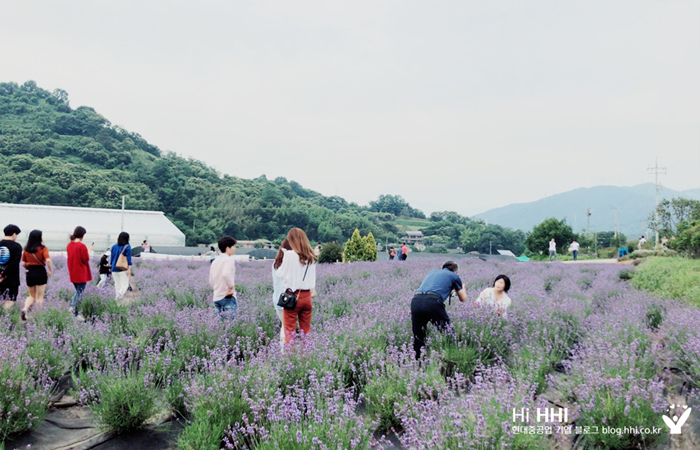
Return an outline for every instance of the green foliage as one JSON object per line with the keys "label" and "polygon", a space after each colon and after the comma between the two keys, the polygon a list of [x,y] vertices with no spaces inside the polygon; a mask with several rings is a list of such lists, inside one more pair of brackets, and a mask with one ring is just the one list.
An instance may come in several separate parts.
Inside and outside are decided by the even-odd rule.
{"label": "green foliage", "polygon": [[559,220],[555,218],[549,218],[534,227],[532,231],[527,234],[526,243],[527,248],[532,252],[536,254],[543,253],[547,253],[550,241],[553,237],[557,244],[557,252],[562,253],[577,236],[573,232],[571,226],[566,223],[566,220]]}
{"label": "green foliage", "polygon": [[318,260],[319,263],[332,263],[341,262],[343,259],[343,252],[344,250],[342,246],[336,242],[332,242],[324,245],[321,250]]}
{"label": "green foliage", "polygon": [[356,228],[353,233],[350,239],[346,243],[344,248],[343,257],[343,262],[350,262],[359,261],[363,260],[364,256],[364,248],[363,241],[360,234],[359,229]]}
{"label": "green foliage", "polygon": [[684,252],[693,257],[700,258],[700,220],[696,220],[691,222],[687,221],[681,222],[678,226],[676,238],[669,241],[670,247],[680,252]]}
{"label": "green foliage", "polygon": [[649,328],[655,331],[658,329],[663,321],[663,313],[664,311],[662,307],[658,305],[652,305],[648,307],[646,315],[646,323]]}
{"label": "green foliage", "polygon": [[101,375],[96,385],[99,392],[99,402],[92,403],[90,407],[94,414],[99,428],[109,432],[119,433],[139,429],[156,411],[155,397],[157,392],[144,380],[144,376],[137,373],[131,373],[124,377]]}
{"label": "green foliage", "polygon": [[7,361],[0,361],[0,412],[0,442],[4,442],[9,437],[26,431],[40,423],[46,414],[48,409],[49,396],[47,390],[42,389],[42,383],[35,380],[30,370],[26,365],[14,363]]}
{"label": "green foliage", "polygon": [[363,260],[368,261],[376,261],[378,256],[376,242],[372,233],[373,232],[369,232],[368,235],[363,238]]}
{"label": "green foliage", "polygon": [[656,257],[648,259],[638,266],[631,282],[634,287],[646,290],[658,295],[663,295],[674,298],[683,299],[700,308],[700,261],[682,258],[666,258]]}
{"label": "green foliage", "polygon": [[0,173],[0,182],[5,188],[2,200],[9,203],[27,203],[90,207],[114,208],[120,205],[122,195],[126,195],[126,206],[131,209],[163,210],[172,222],[185,233],[188,244],[210,243],[227,234],[240,239],[281,239],[291,227],[302,227],[311,240],[328,242],[347,240],[356,227],[381,239],[397,239],[398,228],[394,225],[395,215],[384,211],[387,204],[400,203],[401,214],[424,219],[423,213],[409,206],[402,198],[389,196],[378,201],[382,206],[363,208],[337,197],[325,197],[285,178],[245,180],[221,174],[201,162],[162,152],[139,136],[112,124],[90,107],[70,108],[66,91],[58,89],[53,94],[38,87],[31,81],[20,86],[15,83],[0,83],[0,165],[10,169]]}
{"label": "green foliage", "polygon": [[395,216],[411,217],[425,219],[425,215],[420,211],[411,207],[408,202],[399,195],[395,196],[391,195],[380,195],[376,201],[371,201],[369,205],[370,211],[389,213]]}

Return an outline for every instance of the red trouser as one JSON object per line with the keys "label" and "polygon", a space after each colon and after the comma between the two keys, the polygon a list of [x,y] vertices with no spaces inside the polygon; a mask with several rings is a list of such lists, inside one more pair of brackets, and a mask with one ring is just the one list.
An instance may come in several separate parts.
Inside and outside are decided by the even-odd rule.
{"label": "red trouser", "polygon": [[285,330],[285,342],[288,343],[292,340],[295,333],[296,333],[297,317],[298,319],[300,328],[306,336],[311,332],[312,300],[311,291],[308,290],[298,291],[296,307],[292,310],[288,309],[284,309],[283,322]]}

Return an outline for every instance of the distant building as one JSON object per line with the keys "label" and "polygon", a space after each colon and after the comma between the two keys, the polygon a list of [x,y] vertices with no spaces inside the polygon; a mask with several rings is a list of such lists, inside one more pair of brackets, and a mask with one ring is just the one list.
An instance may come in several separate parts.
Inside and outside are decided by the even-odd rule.
{"label": "distant building", "polygon": [[25,246],[30,230],[37,229],[42,231],[45,245],[52,251],[61,251],[65,249],[71,235],[76,226],[83,226],[87,231],[85,238],[86,245],[94,242],[96,251],[106,250],[116,243],[118,235],[122,230],[122,217],[124,225],[123,230],[129,233],[131,247],[138,247],[146,239],[156,252],[159,246],[166,246],[170,247],[185,246],[185,236],[162,212],[130,210],[107,209],[36,205],[10,204],[0,203],[0,229],[11,223],[20,227],[22,231],[18,242]]}
{"label": "distant building", "polygon": [[247,248],[254,249],[252,248],[267,249],[275,249],[275,247],[271,241],[264,239],[260,239],[256,240],[237,240],[237,248]]}
{"label": "distant building", "polygon": [[420,231],[408,231],[407,230],[405,239],[408,244],[413,244],[422,243],[424,236],[422,232]]}

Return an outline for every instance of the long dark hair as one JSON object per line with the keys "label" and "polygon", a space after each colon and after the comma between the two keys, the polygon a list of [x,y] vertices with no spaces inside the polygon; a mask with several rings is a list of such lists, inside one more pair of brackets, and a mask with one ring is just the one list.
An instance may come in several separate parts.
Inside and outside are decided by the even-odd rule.
{"label": "long dark hair", "polygon": [[72,235],[70,236],[70,240],[72,241],[76,239],[82,239],[86,233],[86,229],[85,228],[81,226],[77,226],[74,231]]}
{"label": "long dark hair", "polygon": [[25,249],[26,252],[31,254],[35,253],[39,250],[44,248],[42,241],[42,231],[38,230],[32,230],[29,235],[27,243]]}
{"label": "long dark hair", "polygon": [[118,237],[117,244],[120,247],[128,245],[130,236],[129,233],[125,232],[121,232]]}

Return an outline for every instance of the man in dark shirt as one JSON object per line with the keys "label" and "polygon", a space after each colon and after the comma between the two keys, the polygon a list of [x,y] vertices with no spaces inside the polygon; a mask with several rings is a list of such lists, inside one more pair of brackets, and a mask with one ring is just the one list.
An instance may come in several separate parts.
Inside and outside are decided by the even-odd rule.
{"label": "man in dark shirt", "polygon": [[16,242],[18,236],[21,232],[20,228],[15,225],[10,224],[4,228],[4,239],[0,241],[0,262],[2,262],[2,273],[0,273],[0,301],[4,300],[4,308],[9,309],[13,306],[17,299],[20,282],[20,273],[19,266],[21,261],[22,251],[22,246]]}
{"label": "man in dark shirt", "polygon": [[435,269],[428,273],[413,298],[411,304],[411,312],[414,340],[413,344],[417,359],[420,358],[421,350],[425,343],[426,326],[429,321],[440,330],[444,330],[450,323],[450,319],[446,311],[444,303],[451,295],[453,290],[457,292],[460,302],[465,302],[467,298],[466,291],[460,278],[457,274],[458,266],[452,261],[447,261],[440,270]]}

